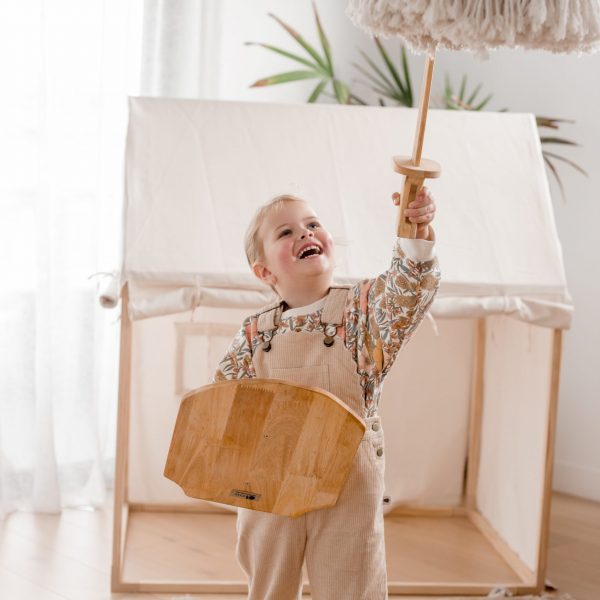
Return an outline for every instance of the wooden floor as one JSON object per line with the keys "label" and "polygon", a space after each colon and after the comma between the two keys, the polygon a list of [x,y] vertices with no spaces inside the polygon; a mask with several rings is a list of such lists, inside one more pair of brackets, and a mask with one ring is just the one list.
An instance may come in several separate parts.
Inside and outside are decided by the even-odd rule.
{"label": "wooden floor", "polygon": [[[192,598],[216,600],[241,599],[240,595],[177,595],[170,593],[136,594],[110,594],[110,575],[112,527],[112,499],[108,499],[105,510],[95,511],[67,509],[60,516],[34,514],[21,512],[11,514],[0,526],[0,599],[5,600],[138,600],[156,599],[165,600]],[[575,600],[600,600],[600,504],[558,494],[553,495],[548,579],[562,592],[569,592]],[[156,570],[161,568],[160,556],[155,565]],[[178,531],[172,531],[175,540]],[[451,564],[448,572],[453,572]]]}

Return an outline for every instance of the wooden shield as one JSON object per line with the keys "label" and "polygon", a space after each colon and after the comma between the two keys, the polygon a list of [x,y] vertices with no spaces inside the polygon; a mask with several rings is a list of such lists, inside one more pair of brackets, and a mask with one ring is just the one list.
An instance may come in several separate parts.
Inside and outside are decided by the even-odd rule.
{"label": "wooden shield", "polygon": [[365,423],[338,398],[323,389],[292,384],[281,380],[253,378],[222,382],[201,387],[185,395],[181,402],[163,475],[179,485],[188,496],[287,516],[297,516],[313,510],[334,506],[346,480],[365,429]]}

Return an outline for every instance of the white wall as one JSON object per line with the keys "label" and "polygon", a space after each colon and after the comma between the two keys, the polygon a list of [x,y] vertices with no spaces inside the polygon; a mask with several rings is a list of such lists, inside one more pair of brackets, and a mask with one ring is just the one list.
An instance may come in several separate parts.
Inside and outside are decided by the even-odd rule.
{"label": "white wall", "polygon": [[[532,52],[503,51],[493,54],[488,61],[477,61],[467,53],[439,53],[432,96],[440,96],[445,72],[458,84],[462,75],[467,74],[471,86],[483,81],[483,92],[494,92],[489,109],[507,108],[516,112],[533,112],[539,115],[572,119],[577,123],[564,126],[559,134],[582,143],[582,149],[555,149],[581,164],[591,175],[587,179],[567,166],[559,166],[568,198],[564,202],[555,183],[551,180],[558,231],[563,247],[567,278],[576,308],[572,329],[565,333],[564,341],[554,485],[556,489],[600,501],[600,359],[600,321],[595,310],[600,296],[599,269],[595,263],[599,257],[594,231],[600,219],[600,124],[598,109],[600,105],[600,55],[578,57]],[[316,82],[302,82],[252,89],[247,86],[257,79],[283,71],[296,69],[292,62],[260,48],[243,46],[243,41],[257,41],[273,44],[298,53],[303,52],[266,12],[272,11],[305,36],[311,43],[319,45],[310,2],[294,0],[255,0],[251,3],[240,0],[204,0],[214,21],[204,25],[214,38],[211,65],[205,72],[205,97],[234,100],[304,102]],[[366,35],[354,28],[344,13],[347,0],[321,0],[318,4],[323,25],[328,35],[339,75],[347,82],[360,77],[350,62],[360,61],[358,46],[374,54],[372,44]],[[415,88],[420,87],[422,57],[410,56]],[[356,86],[355,93],[369,97],[363,86]],[[452,210],[439,198],[439,210]],[[398,52],[396,43],[389,44]]]}

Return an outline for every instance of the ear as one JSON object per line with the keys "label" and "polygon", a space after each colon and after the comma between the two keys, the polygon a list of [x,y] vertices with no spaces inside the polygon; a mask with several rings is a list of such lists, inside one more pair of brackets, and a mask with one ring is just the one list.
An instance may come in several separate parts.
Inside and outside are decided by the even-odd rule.
{"label": "ear", "polygon": [[252,270],[256,277],[268,285],[275,285],[277,278],[263,263],[259,262],[255,262],[252,266]]}

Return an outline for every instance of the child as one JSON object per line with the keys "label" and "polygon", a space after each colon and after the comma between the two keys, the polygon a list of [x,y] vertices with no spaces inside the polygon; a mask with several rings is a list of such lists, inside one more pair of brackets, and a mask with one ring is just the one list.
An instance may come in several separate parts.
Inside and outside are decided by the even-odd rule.
{"label": "child", "polygon": [[[417,239],[396,239],[390,268],[378,277],[349,286],[333,285],[334,245],[331,236],[305,201],[290,195],[277,197],[258,211],[248,229],[244,247],[254,275],[273,288],[282,299],[246,319],[215,374],[214,381],[252,377],[268,377],[324,388],[337,396],[362,417],[367,427],[347,480],[334,507],[313,511],[295,518],[238,508],[236,557],[249,578],[249,600],[297,600],[301,594],[303,559],[306,563],[313,598],[317,600],[381,600],[387,598],[387,585],[383,523],[384,469],[383,431],[377,409],[383,381],[400,349],[420,324],[436,293],[440,278],[434,247],[434,233],[430,225],[435,213],[435,204],[428,190],[423,187],[404,214],[417,225]],[[394,203],[399,203],[398,193],[393,195]]]}

